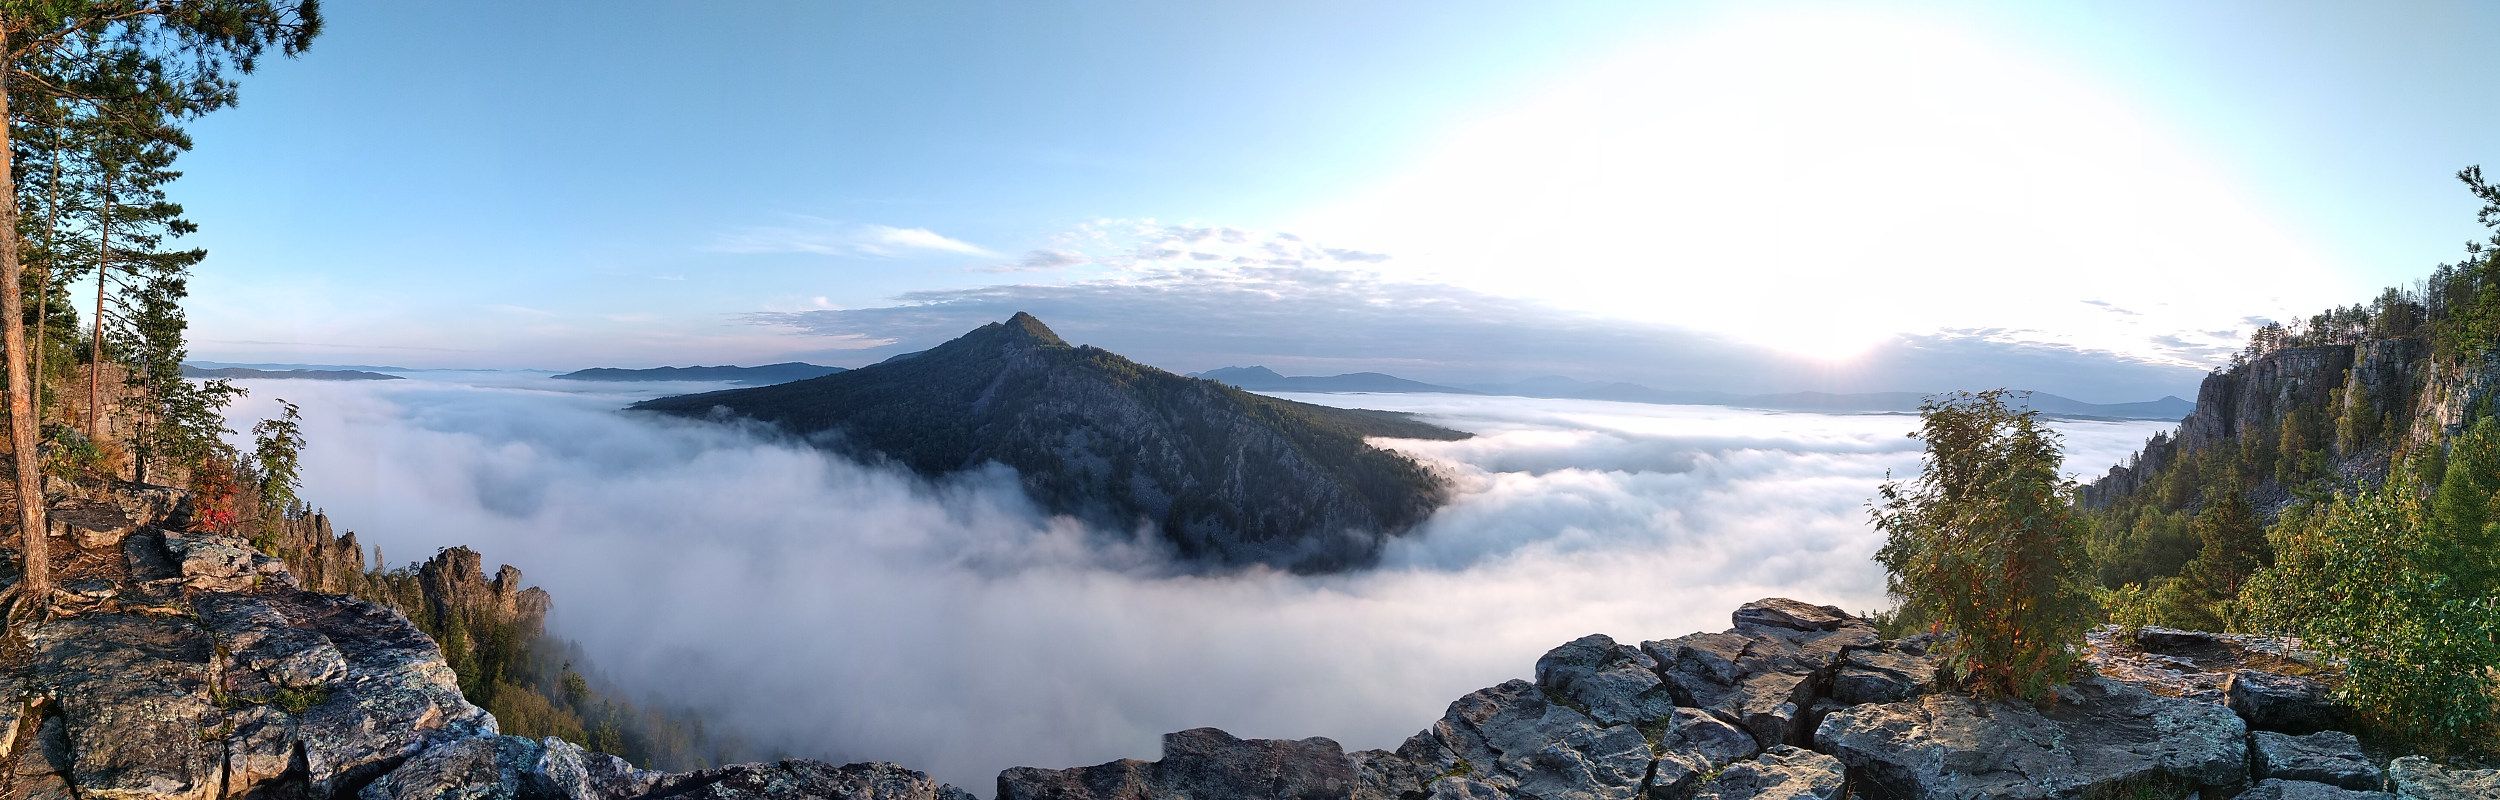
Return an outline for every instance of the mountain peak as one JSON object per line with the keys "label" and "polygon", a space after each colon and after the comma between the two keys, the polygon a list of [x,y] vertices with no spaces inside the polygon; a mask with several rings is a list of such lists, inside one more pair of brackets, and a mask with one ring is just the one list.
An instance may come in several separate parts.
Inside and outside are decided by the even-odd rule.
{"label": "mountain peak", "polygon": [[1066,346],[1066,342],[1038,318],[1026,312],[1019,311],[1003,323],[1005,330],[1011,334],[1040,344]]}
{"label": "mountain peak", "polygon": [[1369,444],[1370,437],[1457,439],[1467,435],[1392,413],[1318,406],[1222,388],[1136,363],[1104,349],[1069,347],[1033,315],[1018,314],[916,356],[810,381],[648,400],[633,408],[689,416],[726,412],[821,440],[829,448],[887,458],[931,478],[999,463],[1014,470],[1030,497],[1055,512],[1084,518],[1103,531],[1126,531],[1150,524],[1186,559],[1217,567],[1257,564],[1302,571],[1342,570],[1372,564],[1390,538],[1409,532],[1447,498],[1447,480],[1408,456]]}

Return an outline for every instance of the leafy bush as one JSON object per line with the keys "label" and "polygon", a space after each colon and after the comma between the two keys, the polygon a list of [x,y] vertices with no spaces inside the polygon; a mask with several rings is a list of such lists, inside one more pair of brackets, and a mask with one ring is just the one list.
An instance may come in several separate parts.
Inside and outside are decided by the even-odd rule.
{"label": "leafy bush", "polygon": [[1876,557],[1889,570],[1888,590],[1912,617],[1930,620],[1936,631],[1954,634],[1943,663],[1971,692],[2039,699],[2071,673],[2078,658],[2076,648],[2095,611],[2085,588],[2086,561],[2082,532],[2073,519],[2067,484],[2060,476],[2061,442],[2032,412],[2015,413],[2007,408],[2003,389],[1975,394],[1958,393],[1923,403],[1921,437],[1928,446],[1924,472],[1913,482],[1886,481],[1871,516],[1889,540]]}
{"label": "leafy bush", "polygon": [[2384,486],[2338,499],[2312,514],[2283,520],[2274,533],[2278,555],[2275,566],[2252,578],[2241,597],[2254,625],[2270,632],[2302,636],[2308,644],[2347,661],[2346,676],[2338,689],[2341,699],[2392,733],[2422,741],[2456,743],[2488,739],[2500,714],[2500,698],[2494,698],[2493,671],[2500,668],[2500,607],[2459,580],[2448,534],[2433,524],[2405,469]]}
{"label": "leafy bush", "polygon": [[2161,624],[2160,614],[2152,594],[2139,584],[2129,583],[2114,589],[2099,587],[2092,587],[2093,598],[2107,621],[2118,626],[2129,636],[2141,628]]}
{"label": "leafy bush", "polygon": [[45,471],[56,480],[71,483],[83,483],[109,474],[110,464],[107,453],[92,440],[74,428],[57,423],[48,423],[43,428],[45,439]]}

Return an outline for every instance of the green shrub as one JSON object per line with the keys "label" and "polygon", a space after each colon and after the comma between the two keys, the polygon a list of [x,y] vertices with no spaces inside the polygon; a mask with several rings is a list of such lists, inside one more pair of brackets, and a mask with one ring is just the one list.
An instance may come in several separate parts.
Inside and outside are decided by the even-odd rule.
{"label": "green shrub", "polygon": [[2431,522],[2408,469],[2400,469],[2389,485],[2339,499],[2309,515],[2283,520],[2274,532],[2279,553],[2275,566],[2250,579],[2241,599],[2252,623],[2264,631],[2301,636],[2312,646],[2347,662],[2339,697],[2388,732],[2423,742],[2488,741],[2500,712],[2493,685],[2494,670],[2500,670],[2500,607],[2459,580],[2448,533]]}
{"label": "green shrub", "polygon": [[2103,617],[2110,623],[2118,626],[2129,636],[2141,628],[2160,624],[2160,618],[2151,593],[2139,584],[2129,583],[2114,589],[2093,587],[2093,598],[2102,611]]}
{"label": "green shrub", "polygon": [[2082,531],[2073,518],[2067,483],[2060,477],[2061,441],[2033,412],[2014,413],[2004,402],[2006,391],[1946,395],[1921,404],[1922,428],[1915,436],[1926,442],[1925,470],[1912,482],[1886,481],[1872,510],[1874,524],[1889,537],[1876,557],[1888,570],[1888,591],[1909,615],[1955,636],[1943,654],[1946,674],[1974,693],[2038,699],[2071,674],[2079,657],[2077,647],[2096,610],[2086,590],[2086,561]]}

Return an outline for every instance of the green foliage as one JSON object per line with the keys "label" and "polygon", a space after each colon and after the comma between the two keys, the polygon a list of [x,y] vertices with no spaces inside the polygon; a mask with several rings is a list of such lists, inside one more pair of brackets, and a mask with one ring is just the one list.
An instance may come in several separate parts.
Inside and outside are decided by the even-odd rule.
{"label": "green foliage", "polygon": [[[490,609],[442,609],[429,602],[415,564],[392,569],[373,568],[354,583],[354,596],[399,610],[440,645],[466,699],[494,714],[505,734],[560,737],[594,751],[616,755],[647,768],[682,771],[760,757],[754,749],[739,739],[711,734],[695,710],[647,707],[623,699],[575,665],[585,662],[576,645],[514,624]],[[372,563],[386,563],[377,547]]]}
{"label": "green foliage", "polygon": [[292,714],[300,714],[325,701],[329,695],[329,689],[322,687],[311,687],[307,688],[281,688],[269,698],[268,703]]}
{"label": "green foliage", "polygon": [[2260,630],[2298,636],[2347,663],[2340,698],[2389,731],[2423,741],[2487,741],[2500,712],[2491,677],[2500,666],[2500,606],[2459,579],[2452,532],[2440,529],[2420,498],[2407,488],[2413,480],[2401,474],[2391,485],[2341,497],[2313,513],[2285,520],[2273,534],[2278,552],[2277,564],[2251,578],[2242,598],[2252,624]]}
{"label": "green foliage", "polygon": [[1954,634],[1944,662],[1976,693],[2038,699],[2070,675],[2079,657],[2075,648],[2092,619],[2093,606],[2084,585],[2085,554],[2082,532],[2072,518],[2066,483],[2059,476],[2060,439],[2031,412],[2013,413],[2004,402],[2004,390],[1961,393],[1923,403],[1921,432],[1927,451],[1924,472],[1913,482],[1888,481],[1871,513],[1876,527],[1888,535],[1877,559],[1889,570],[1888,590],[1909,613],[1931,620],[1936,628]]}
{"label": "green foliage", "polygon": [[2107,621],[2118,626],[2129,635],[2144,627],[2163,624],[2151,593],[2140,584],[2128,583],[2115,588],[2091,587],[2093,599]]}
{"label": "green foliage", "polygon": [[252,468],[264,513],[283,513],[301,503],[296,493],[300,487],[301,456],[305,441],[302,433],[300,406],[279,398],[280,416],[255,423]]}
{"label": "green foliage", "polygon": [[2469,242],[2464,257],[2455,263],[2441,266],[2428,281],[2427,292],[2436,325],[2431,337],[2436,354],[2445,357],[2484,353],[2500,342],[2500,186],[2487,181],[2478,165],[2461,170],[2458,177],[2482,204],[2476,219],[2494,232],[2487,241]]}
{"label": "green foliage", "polygon": [[85,483],[107,476],[110,463],[101,447],[75,428],[57,423],[48,423],[43,428],[47,473],[57,480],[72,483]]}
{"label": "green foliage", "polygon": [[2451,442],[2431,508],[2435,527],[2444,533],[2437,541],[2442,550],[2437,557],[2454,568],[2459,592],[2468,596],[2500,596],[2500,417],[2484,417]]}
{"label": "green foliage", "polygon": [[2162,582],[2153,595],[2162,625],[2200,630],[2229,629],[2230,606],[2249,577],[2270,564],[2273,554],[2266,537],[2264,521],[2256,514],[2235,482],[2215,486],[2213,497],[2190,525],[2199,543],[2198,556],[2184,567],[2177,579]]}
{"label": "green foliage", "polygon": [[536,738],[552,736],[579,744],[589,745],[589,730],[575,713],[532,688],[507,682],[498,682],[493,688],[487,709],[496,719],[504,734]]}
{"label": "green foliage", "polygon": [[[2343,698],[2389,732],[2421,743],[2489,747],[2500,710],[2500,422],[2491,418],[2490,396],[2462,409],[2467,428],[2447,441],[2420,441],[2413,420],[2419,384],[2370,385],[2355,368],[2330,388],[2285,384],[2267,419],[2240,419],[2221,441],[2190,451],[2176,439],[2155,436],[2087,516],[2094,567],[2105,589],[2095,594],[2107,618],[2121,624],[2236,629],[2297,636],[2348,663]],[[2465,259],[2441,265],[2420,286],[2385,290],[2371,305],[2331,309],[2295,325],[2261,327],[2224,377],[2234,381],[2279,350],[2407,337],[2427,346],[2427,369],[2467,373],[2489,368],[2500,344],[2500,190],[2470,167],[2458,175],[2483,204],[2477,220],[2496,231],[2488,241],[2469,243]],[[2246,502],[2259,497],[2278,499],[2279,515],[2269,530]],[[2178,561],[2175,529],[2182,519],[2196,546],[2194,559]]]}

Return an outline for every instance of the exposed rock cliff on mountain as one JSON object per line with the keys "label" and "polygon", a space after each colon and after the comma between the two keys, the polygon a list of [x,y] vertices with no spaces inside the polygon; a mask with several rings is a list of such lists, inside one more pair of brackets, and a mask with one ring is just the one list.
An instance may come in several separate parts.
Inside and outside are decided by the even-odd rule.
{"label": "exposed rock cliff on mountain", "polygon": [[997,463],[1015,468],[1028,492],[1055,510],[1095,519],[1116,531],[1151,524],[1185,557],[1219,565],[1262,564],[1312,571],[1343,569],[1372,562],[1386,540],[1421,522],[1444,498],[1442,478],[1406,456],[1369,445],[1365,437],[1463,438],[1465,434],[1385,412],[1336,409],[1275,399],[1141,365],[1099,348],[1071,346],[1031,315],[1019,314],[907,359],[782,385],[656,399],[633,408],[696,417],[722,414],[761,421],[840,449],[894,460],[926,475],[940,475]]}
{"label": "exposed rock cliff on mountain", "polygon": [[[2473,409],[2486,408],[2500,391],[2500,359],[2489,352],[2439,360],[2419,339],[2396,337],[2345,344],[2290,347],[2269,351],[2205,378],[2194,407],[2173,434],[2155,436],[2137,456],[2080,488],[2080,497],[2087,506],[2101,506],[2148,489],[2178,460],[2217,448],[2244,448],[2277,459],[2287,426],[2331,457],[2321,466],[2337,484],[2349,486],[2383,477],[2393,453],[2410,445],[2435,442],[2459,433]],[[2278,475],[2261,475],[2247,490],[2265,506],[2278,507],[2292,495]]]}

